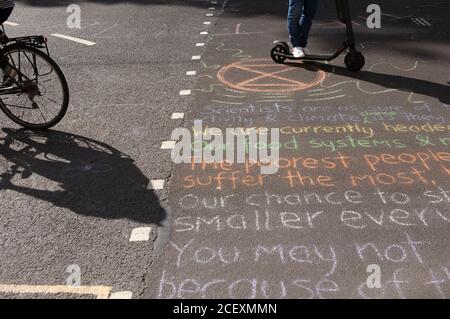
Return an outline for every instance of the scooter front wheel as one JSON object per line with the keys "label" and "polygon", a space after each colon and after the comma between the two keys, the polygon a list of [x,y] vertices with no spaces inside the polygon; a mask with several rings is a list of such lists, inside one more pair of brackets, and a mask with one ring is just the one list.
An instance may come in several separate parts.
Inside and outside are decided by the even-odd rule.
{"label": "scooter front wheel", "polygon": [[286,57],[285,56],[289,54],[289,53],[285,46],[281,44],[278,44],[274,46],[271,51],[271,57],[274,62],[282,64],[286,59]]}
{"label": "scooter front wheel", "polygon": [[361,70],[364,67],[365,63],[365,59],[362,53],[357,51],[350,51],[346,56],[344,61],[347,68],[349,70],[353,72],[357,72]]}

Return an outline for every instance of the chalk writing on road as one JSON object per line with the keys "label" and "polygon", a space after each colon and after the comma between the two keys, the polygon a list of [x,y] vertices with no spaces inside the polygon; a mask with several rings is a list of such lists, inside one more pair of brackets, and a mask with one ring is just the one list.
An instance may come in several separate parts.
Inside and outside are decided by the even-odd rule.
{"label": "chalk writing on road", "polygon": [[[176,212],[171,221],[172,236],[165,249],[166,258],[152,278],[156,298],[424,298],[450,298],[450,258],[448,233],[450,229],[450,128],[448,117],[450,96],[445,85],[421,79],[418,72],[432,66],[416,60],[366,53],[370,64],[360,74],[350,74],[342,66],[310,63],[278,65],[269,60],[255,58],[253,44],[238,37],[212,45],[213,58],[205,62],[204,72],[207,76],[199,81],[195,111],[187,125],[194,136],[209,135],[223,127],[263,134],[272,128],[279,128],[280,140],[255,145],[250,140],[241,140],[248,153],[252,147],[278,150],[280,156],[274,163],[278,170],[276,174],[262,175],[258,161],[235,164],[224,161],[213,163],[184,163],[177,171],[172,204]],[[204,141],[191,143],[192,149],[225,152],[231,144]],[[367,287],[367,265],[380,265],[380,288]],[[191,124],[198,119],[204,122],[202,130],[196,130]],[[235,20],[232,25],[217,26],[234,30]],[[363,50],[374,43],[360,44]]]}

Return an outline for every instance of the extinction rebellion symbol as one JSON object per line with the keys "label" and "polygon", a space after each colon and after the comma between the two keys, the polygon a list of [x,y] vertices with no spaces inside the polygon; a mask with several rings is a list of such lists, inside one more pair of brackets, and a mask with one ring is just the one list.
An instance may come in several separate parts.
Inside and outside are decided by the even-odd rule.
{"label": "extinction rebellion symbol", "polygon": [[321,83],[325,79],[326,73],[313,65],[309,65],[307,70],[301,63],[297,66],[278,64],[273,63],[273,61],[268,59],[253,59],[247,60],[239,61],[223,67],[217,74],[218,79],[224,84],[237,90],[252,92],[287,93],[304,90],[315,86]]}

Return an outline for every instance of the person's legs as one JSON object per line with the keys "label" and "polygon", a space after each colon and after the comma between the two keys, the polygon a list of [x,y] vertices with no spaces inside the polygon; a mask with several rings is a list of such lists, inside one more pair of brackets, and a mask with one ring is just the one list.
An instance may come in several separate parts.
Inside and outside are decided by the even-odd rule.
{"label": "person's legs", "polygon": [[288,21],[288,27],[289,37],[293,47],[301,47],[301,34],[300,21],[302,14],[305,0],[289,0]]}
{"label": "person's legs", "polygon": [[300,24],[299,29],[300,29],[299,38],[299,46],[304,48],[307,46],[309,34],[312,26],[313,20],[318,9],[319,0],[304,0],[304,4],[303,13],[300,20]]}
{"label": "person's legs", "polygon": [[3,24],[8,19],[11,14],[13,10],[12,6],[11,8],[1,9],[0,10],[0,24]]}
{"label": "person's legs", "polygon": [[[9,8],[5,9],[0,9],[0,24],[3,24],[8,19],[11,14],[13,10],[13,8]],[[2,55],[0,55],[0,68],[3,69],[7,66],[8,62],[8,59]],[[5,35],[1,29],[0,32],[0,41],[2,40]]]}
{"label": "person's legs", "polygon": [[[5,55],[0,54],[0,68],[3,72],[3,80],[0,84],[0,86],[5,87],[9,86],[14,83],[14,79],[17,74],[17,72],[10,66],[8,57],[4,56]],[[0,10],[0,25],[7,21],[13,11],[13,7]],[[8,41],[7,37],[1,29],[0,31],[0,39],[4,44]]]}

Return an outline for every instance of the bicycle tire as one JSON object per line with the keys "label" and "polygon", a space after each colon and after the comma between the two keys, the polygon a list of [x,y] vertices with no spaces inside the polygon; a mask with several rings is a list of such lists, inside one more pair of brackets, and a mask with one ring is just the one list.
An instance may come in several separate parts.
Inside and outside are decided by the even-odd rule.
{"label": "bicycle tire", "polygon": [[63,118],[67,111],[69,103],[69,91],[67,82],[65,77],[62,71],[55,61],[48,55],[44,52],[40,50],[30,46],[22,44],[17,43],[17,44],[8,45],[1,50],[0,52],[3,56],[7,56],[11,51],[28,51],[39,56],[45,60],[53,69],[56,73],[59,79],[62,89],[63,98],[62,100],[61,107],[58,113],[54,118],[47,122],[38,124],[29,122],[22,120],[12,113],[5,104],[0,95],[0,109],[13,121],[17,124],[26,128],[35,129],[47,129],[52,127],[59,123]]}

